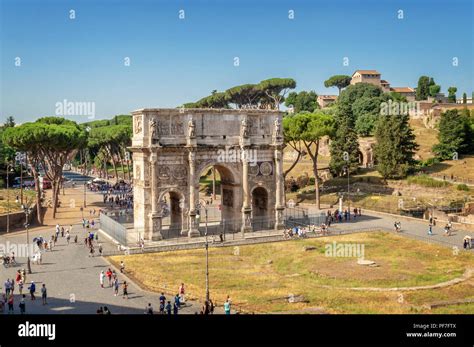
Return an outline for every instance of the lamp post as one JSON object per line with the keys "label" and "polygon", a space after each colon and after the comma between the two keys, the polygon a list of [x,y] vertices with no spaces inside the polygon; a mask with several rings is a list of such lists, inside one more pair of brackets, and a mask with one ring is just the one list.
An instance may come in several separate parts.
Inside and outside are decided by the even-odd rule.
{"label": "lamp post", "polygon": [[349,160],[350,160],[348,152],[343,152],[343,160],[346,161],[347,179],[347,191],[348,209],[348,221],[350,221],[350,178],[349,180],[350,174],[350,165]]}
{"label": "lamp post", "polygon": [[209,285],[209,267],[208,236],[208,210],[204,201],[204,204],[200,201],[198,205],[198,218],[200,218],[199,214],[202,207],[204,207],[205,215],[205,240],[206,260],[206,305],[209,305],[210,300]]}
{"label": "lamp post", "polygon": [[9,192],[9,174],[10,172],[14,172],[13,165],[11,164],[7,164],[6,171],[6,176],[7,194],[7,233],[9,233],[9,228],[10,224],[9,217],[10,211]]}
{"label": "lamp post", "polygon": [[32,273],[31,266],[29,250],[30,249],[29,234],[29,216],[32,211],[32,209],[28,204],[28,200],[26,197],[25,204],[21,206],[25,214],[25,224],[27,240],[27,265],[28,273],[30,274]]}
{"label": "lamp post", "polygon": [[83,207],[86,208],[86,181],[84,184],[83,200]]}

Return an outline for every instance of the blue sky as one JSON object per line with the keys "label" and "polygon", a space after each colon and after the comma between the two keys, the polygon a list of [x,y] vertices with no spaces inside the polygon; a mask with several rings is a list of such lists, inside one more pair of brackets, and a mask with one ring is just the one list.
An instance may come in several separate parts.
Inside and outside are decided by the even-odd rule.
{"label": "blue sky", "polygon": [[[114,0],[90,0],[0,0],[1,6],[1,118],[12,115],[21,123],[55,113],[55,104],[63,100],[95,102],[97,118],[106,118],[146,107],[176,107],[184,102],[193,101],[209,94],[213,89],[224,90],[237,84],[252,83],[271,77],[293,77],[297,82],[297,90],[314,90],[320,94],[337,94],[337,89],[325,89],[323,81],[333,74],[352,74],[355,69],[377,69],[392,86],[415,86],[419,75],[432,75],[445,92],[449,86],[458,86],[458,98],[465,92],[470,96],[474,89],[473,56],[473,0],[465,0],[198,0],[186,1]],[[86,116],[71,117],[80,122],[88,120]],[[180,9],[185,10],[185,20],[178,18]],[[397,19],[399,9],[404,11],[404,20]],[[76,19],[69,19],[70,9],[75,10]],[[21,57],[21,67],[15,66],[15,57]],[[288,18],[288,10],[294,10],[294,20]],[[130,57],[130,66],[124,66],[124,57]],[[343,66],[343,57],[349,57],[349,66]],[[458,57],[459,66],[452,66],[453,57]],[[234,56],[239,58],[241,66],[234,66]]]}

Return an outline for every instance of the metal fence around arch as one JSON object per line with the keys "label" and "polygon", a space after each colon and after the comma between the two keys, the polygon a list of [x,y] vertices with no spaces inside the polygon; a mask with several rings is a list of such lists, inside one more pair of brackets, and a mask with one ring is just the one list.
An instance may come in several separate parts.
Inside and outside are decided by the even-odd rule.
{"label": "metal fence around arch", "polygon": [[140,239],[140,235],[132,228],[128,228],[124,225],[103,213],[100,213],[99,219],[100,225],[100,230],[105,233],[113,239],[125,246],[132,244],[136,244]]}

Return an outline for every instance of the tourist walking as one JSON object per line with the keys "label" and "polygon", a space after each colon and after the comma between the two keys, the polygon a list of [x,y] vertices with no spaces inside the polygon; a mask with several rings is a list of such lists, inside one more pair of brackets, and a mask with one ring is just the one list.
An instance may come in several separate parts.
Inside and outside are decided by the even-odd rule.
{"label": "tourist walking", "polygon": [[42,284],[41,292],[42,296],[42,304],[45,305],[47,304],[47,290],[45,284]]}
{"label": "tourist walking", "polygon": [[119,288],[119,283],[118,278],[115,278],[113,281],[114,292],[114,296],[118,296]]}
{"label": "tourist walking", "polygon": [[164,295],[164,293],[161,293],[161,295],[159,299],[160,301],[160,314],[164,314],[166,298]]}
{"label": "tourist walking", "polygon": [[172,315],[171,314],[172,307],[170,301],[168,301],[166,305],[166,312],[168,315]]}
{"label": "tourist walking", "polygon": [[152,303],[148,303],[148,304],[145,309],[145,314],[152,315],[153,315],[153,308],[151,304]]}
{"label": "tourist walking", "polygon": [[124,281],[123,284],[123,296],[124,300],[126,297],[128,300],[128,285],[126,281]]}
{"label": "tourist walking", "polygon": [[25,296],[24,293],[21,297],[19,305],[20,310],[20,314],[25,314],[26,312],[26,307]]}
{"label": "tourist walking", "polygon": [[173,314],[176,315],[178,314],[179,307],[177,303],[176,304],[176,300],[173,305]]}
{"label": "tourist walking", "polygon": [[100,271],[102,272],[100,273],[99,277],[101,288],[104,288],[104,284],[105,276],[104,271]]}
{"label": "tourist walking", "polygon": [[8,312],[9,314],[13,314],[14,312],[14,296],[12,292],[8,297],[7,301],[8,303]]}
{"label": "tourist walking", "polygon": [[36,300],[35,293],[36,289],[36,285],[35,285],[34,281],[31,281],[31,283],[29,287],[28,288],[31,296],[31,300]]}
{"label": "tourist walking", "polygon": [[179,286],[179,291],[181,302],[184,303],[185,301],[185,287],[184,283],[181,283],[180,288]]}
{"label": "tourist walking", "polygon": [[110,268],[109,267],[106,273],[106,274],[108,281],[109,287],[113,286],[112,285],[112,272]]}
{"label": "tourist walking", "polygon": [[432,230],[432,225],[430,222],[428,230],[428,235],[431,235],[429,236],[433,235]]}
{"label": "tourist walking", "polygon": [[224,304],[224,310],[226,315],[230,315],[231,309],[231,303],[229,298],[228,297]]}
{"label": "tourist walking", "polygon": [[177,305],[178,309],[180,309],[180,307],[181,303],[179,294],[176,294],[175,298],[174,299],[175,304]]}

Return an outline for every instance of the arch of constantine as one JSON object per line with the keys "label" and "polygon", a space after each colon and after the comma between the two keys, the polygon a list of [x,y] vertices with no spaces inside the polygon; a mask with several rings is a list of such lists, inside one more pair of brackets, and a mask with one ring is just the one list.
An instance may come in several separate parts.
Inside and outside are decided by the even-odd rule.
{"label": "arch of constantine", "polygon": [[[199,236],[200,199],[199,195],[200,173],[210,167],[217,171],[220,177],[221,218],[234,232],[238,231],[244,233],[254,230],[256,221],[265,223],[266,228],[282,229],[284,225],[283,215],[284,207],[284,189],[282,160],[283,140],[281,121],[282,116],[280,111],[258,110],[210,109],[141,109],[133,112],[133,135],[130,149],[133,153],[134,229],[144,234],[146,240],[159,240],[163,238],[163,221],[166,215],[174,229],[178,227],[180,235],[192,237]],[[166,212],[162,201],[167,201],[170,207]]]}

